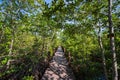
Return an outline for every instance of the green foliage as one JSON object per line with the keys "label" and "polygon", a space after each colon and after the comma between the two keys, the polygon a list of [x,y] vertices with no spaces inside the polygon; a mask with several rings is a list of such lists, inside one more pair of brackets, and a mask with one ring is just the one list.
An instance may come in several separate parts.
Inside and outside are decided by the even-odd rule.
{"label": "green foliage", "polygon": [[[108,33],[108,17],[107,19],[108,11],[107,12],[108,7],[107,0],[54,0],[50,3],[47,3],[43,0],[3,0],[0,4],[0,70],[4,70],[0,72],[0,80],[2,76],[3,77],[11,77],[8,75],[19,75],[18,79],[29,80],[33,80],[34,76],[32,72],[36,65],[40,63],[43,64],[45,60],[52,56],[54,51],[53,49],[59,45],[63,45],[66,48],[67,59],[68,58],[68,54],[67,53],[70,52],[71,54],[71,64],[70,64],[78,79],[89,80],[96,80],[102,76],[104,77],[103,72],[102,66],[101,55],[98,42],[98,26],[99,22],[102,29],[101,34],[103,45],[105,49],[105,54],[107,66],[107,70],[109,71],[109,76],[111,80],[111,73],[112,61],[110,52],[110,48],[109,41],[107,37]],[[113,13],[112,15],[113,25],[115,28],[115,36],[116,48],[118,59],[118,67],[120,67],[120,62],[119,57],[120,57],[119,53],[120,49],[119,43],[120,45],[120,30],[119,26],[120,22],[119,12],[118,7],[119,9],[119,1],[113,1]],[[7,65],[6,65],[9,60],[15,60],[15,63],[11,64],[9,69],[6,69]],[[11,48],[11,40],[14,40],[12,47],[12,51]],[[41,69],[45,68],[46,65],[42,65]],[[10,56],[9,54],[11,50],[12,54]],[[41,71],[38,72],[45,72],[43,71],[39,69],[37,69]],[[48,56],[48,52],[50,52],[50,56]],[[25,73],[25,75],[21,74]]]}
{"label": "green foliage", "polygon": [[2,63],[0,64],[5,65],[7,63],[8,59],[6,58],[0,62]]}
{"label": "green foliage", "polygon": [[34,77],[32,76],[24,76],[22,80],[34,80]]}

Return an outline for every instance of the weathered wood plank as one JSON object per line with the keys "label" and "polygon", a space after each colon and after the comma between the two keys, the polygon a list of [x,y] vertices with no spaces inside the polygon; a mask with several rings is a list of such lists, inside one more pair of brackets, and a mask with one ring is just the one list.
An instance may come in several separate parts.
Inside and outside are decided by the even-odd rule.
{"label": "weathered wood plank", "polygon": [[57,51],[53,57],[52,61],[50,62],[49,67],[44,74],[41,80],[75,80],[75,79],[74,75],[72,71],[68,65],[68,63],[64,55],[64,53],[62,49],[62,47],[58,47]]}

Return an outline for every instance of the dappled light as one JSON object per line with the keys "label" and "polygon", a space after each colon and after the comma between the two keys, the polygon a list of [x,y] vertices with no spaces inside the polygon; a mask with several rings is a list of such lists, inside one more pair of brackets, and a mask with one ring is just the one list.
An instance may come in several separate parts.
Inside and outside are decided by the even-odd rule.
{"label": "dappled light", "polygon": [[0,0],[0,80],[120,80],[120,0]]}
{"label": "dappled light", "polygon": [[74,75],[72,71],[68,65],[68,64],[63,51],[61,47],[58,47],[57,51],[53,57],[53,58],[49,64],[49,67],[44,74],[42,78],[42,80],[62,80],[60,79],[65,80],[75,80],[75,79]]}

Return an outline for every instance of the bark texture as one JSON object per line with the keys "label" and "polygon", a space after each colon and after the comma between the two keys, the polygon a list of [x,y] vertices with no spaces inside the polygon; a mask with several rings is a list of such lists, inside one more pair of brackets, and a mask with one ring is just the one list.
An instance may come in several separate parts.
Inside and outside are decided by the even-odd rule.
{"label": "bark texture", "polygon": [[113,61],[113,80],[118,80],[118,75],[117,66],[117,62],[115,50],[115,46],[114,33],[114,29],[112,21],[112,0],[108,0],[108,9],[109,7],[108,11],[109,13],[108,14],[109,28],[109,32],[110,44],[111,50]]}

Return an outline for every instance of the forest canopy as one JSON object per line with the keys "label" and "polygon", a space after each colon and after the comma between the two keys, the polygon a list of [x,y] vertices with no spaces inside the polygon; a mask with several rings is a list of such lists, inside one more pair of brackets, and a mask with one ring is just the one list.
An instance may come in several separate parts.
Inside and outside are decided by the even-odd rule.
{"label": "forest canopy", "polygon": [[[120,78],[120,21],[120,0],[0,0],[0,79],[5,80],[7,79],[12,80],[18,79],[23,80],[36,80],[40,79],[48,66],[49,62],[54,54],[56,46],[62,45],[65,49],[66,56],[73,71],[77,80],[119,80]],[[37,71],[39,72],[37,75]]]}

